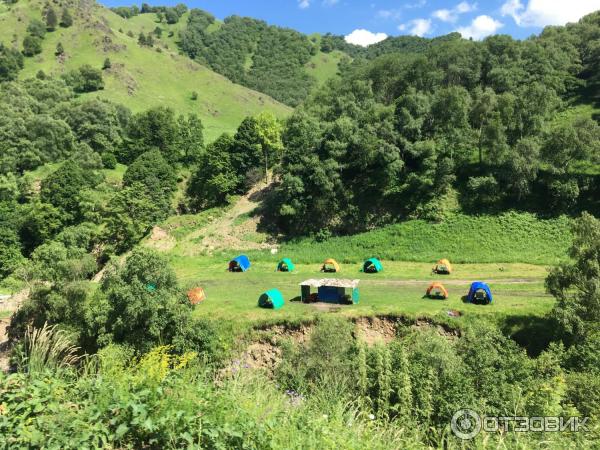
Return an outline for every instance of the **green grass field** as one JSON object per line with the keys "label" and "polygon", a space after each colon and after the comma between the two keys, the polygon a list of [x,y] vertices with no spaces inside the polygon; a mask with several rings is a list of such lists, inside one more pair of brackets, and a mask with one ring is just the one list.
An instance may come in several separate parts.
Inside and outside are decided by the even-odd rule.
{"label": "green grass field", "polygon": [[[268,247],[263,250],[202,250],[199,245],[204,235],[226,212],[222,209],[215,209],[196,215],[174,217],[160,225],[172,238],[172,245],[164,251],[184,288],[204,286],[209,299],[197,308],[197,315],[245,322],[280,321],[309,321],[319,314],[333,311],[338,314],[352,316],[395,314],[412,316],[447,317],[447,310],[455,309],[465,313],[458,321],[484,315],[494,320],[509,316],[540,317],[550,311],[555,300],[545,293],[544,282],[549,267],[564,259],[571,241],[570,220],[566,218],[542,220],[532,215],[512,213],[496,216],[453,216],[438,225],[416,220],[393,225],[353,236],[333,238],[321,243],[308,239],[280,245],[277,254],[273,255]],[[327,257],[334,257],[342,266],[341,273],[333,276],[360,280],[361,301],[359,305],[329,307],[310,305],[289,301],[301,295],[298,283],[306,279],[329,277],[319,272],[320,265]],[[496,297],[491,306],[478,306],[463,303],[462,296],[466,295],[471,281],[488,281]],[[286,300],[286,306],[280,311],[263,310],[256,306],[260,293],[272,288],[280,289]],[[451,297],[446,301],[422,299],[428,284],[438,280],[445,282]],[[241,253],[249,255],[253,265],[248,273],[230,273],[226,270],[228,260]],[[362,261],[373,256],[381,258],[385,268],[381,274],[364,274],[359,271]],[[431,268],[436,260],[450,257],[456,271],[450,276],[431,275]],[[295,273],[275,273],[277,261],[288,256],[298,265]],[[233,227],[243,223],[248,218],[246,214],[233,219]]]}
{"label": "green grass field", "polygon": [[337,77],[338,69],[338,65],[343,56],[342,52],[336,50],[330,53],[324,53],[319,51],[316,55],[312,57],[310,62],[306,65],[307,71],[309,74],[316,78],[319,85],[323,84],[329,79]]}
{"label": "green grass field", "polygon": [[[545,293],[543,281],[547,273],[547,267],[525,264],[458,264],[452,276],[431,275],[431,264],[384,261],[384,272],[377,274],[367,274],[359,272],[360,266],[355,264],[345,264],[339,274],[324,274],[319,271],[319,264],[299,265],[293,273],[276,273],[274,265],[263,262],[253,264],[247,273],[228,273],[226,260],[217,263],[213,258],[173,258],[171,261],[183,286],[187,288],[203,286],[208,296],[207,300],[196,307],[196,314],[201,317],[246,322],[295,322],[310,321],[321,313],[334,313],[350,317],[381,315],[394,315],[439,317],[447,317],[447,310],[457,310],[464,314],[458,320],[469,320],[482,314],[499,320],[502,316],[517,315],[541,316],[549,311],[554,303],[554,299]],[[311,278],[339,278],[360,279],[360,304],[354,305],[304,304],[296,300],[300,293],[299,282]],[[494,295],[494,302],[489,306],[473,305],[462,302],[462,297],[466,295],[471,281],[481,280],[488,281]],[[281,310],[275,311],[258,308],[257,303],[259,295],[270,288],[280,289],[287,303]],[[449,299],[444,301],[423,298],[430,281],[441,281],[449,291]]]}
{"label": "green grass field", "polygon": [[[266,95],[235,84],[205,67],[190,60],[185,56],[179,55],[175,45],[176,33],[170,38],[165,24],[164,41],[158,41],[155,48],[140,47],[136,41],[139,31],[152,31],[156,26],[154,14],[144,14],[128,21],[95,3],[82,4],[73,13],[75,21],[73,26],[66,29],[60,28],[44,37],[42,54],[25,59],[25,68],[21,74],[22,78],[33,77],[40,69],[49,74],[60,74],[85,64],[100,68],[105,58],[111,58],[112,68],[104,72],[105,90],[84,95],[80,97],[100,97],[124,104],[135,112],[154,106],[169,106],[179,113],[197,113],[204,122],[206,139],[210,142],[224,132],[234,132],[243,118],[267,110],[279,117],[286,117],[292,110]],[[30,18],[40,18],[43,2],[36,0],[23,0],[10,7],[0,5],[0,42],[20,48]],[[66,51],[66,59],[62,61],[54,55],[56,46],[61,41]],[[184,16],[178,24],[170,26],[174,31],[186,22]],[[198,92],[198,100],[192,100],[193,91]],[[134,33],[133,38],[127,35],[128,31]]]}

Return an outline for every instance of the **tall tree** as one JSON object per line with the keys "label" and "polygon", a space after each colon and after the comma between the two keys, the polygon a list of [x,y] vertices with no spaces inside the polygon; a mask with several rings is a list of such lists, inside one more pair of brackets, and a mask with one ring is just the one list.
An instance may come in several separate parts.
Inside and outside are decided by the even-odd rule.
{"label": "tall tree", "polygon": [[46,29],[49,31],[54,31],[56,28],[58,24],[58,19],[55,10],[51,7],[49,7],[46,11],[45,15]]}

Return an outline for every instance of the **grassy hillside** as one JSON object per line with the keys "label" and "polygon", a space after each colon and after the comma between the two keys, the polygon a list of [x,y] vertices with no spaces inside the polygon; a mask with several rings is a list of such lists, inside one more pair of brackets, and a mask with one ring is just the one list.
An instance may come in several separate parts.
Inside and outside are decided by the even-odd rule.
{"label": "grassy hillside", "polygon": [[[40,69],[49,74],[59,74],[87,63],[100,68],[105,58],[110,58],[113,66],[104,73],[106,87],[103,91],[86,95],[103,97],[126,105],[135,112],[157,105],[168,106],[182,113],[196,112],[204,122],[207,139],[212,140],[224,131],[233,132],[244,117],[268,110],[280,117],[287,115],[291,110],[268,96],[235,84],[212,71],[177,54],[173,38],[169,38],[166,24],[162,41],[156,41],[155,48],[140,47],[136,41],[140,31],[149,32],[157,26],[152,23],[154,14],[140,16],[128,21],[92,1],[83,0],[71,7],[75,25],[67,29],[61,28],[45,35],[42,54],[26,59],[21,78],[34,76]],[[40,18],[43,2],[36,0],[23,0],[12,6],[0,5],[0,42],[20,48],[29,21],[33,18]],[[61,59],[54,55],[56,46],[60,41],[64,47],[67,58]],[[198,100],[192,100],[192,92],[198,92]],[[186,20],[184,16],[173,28],[178,26]],[[58,12],[63,7],[54,5]]]}

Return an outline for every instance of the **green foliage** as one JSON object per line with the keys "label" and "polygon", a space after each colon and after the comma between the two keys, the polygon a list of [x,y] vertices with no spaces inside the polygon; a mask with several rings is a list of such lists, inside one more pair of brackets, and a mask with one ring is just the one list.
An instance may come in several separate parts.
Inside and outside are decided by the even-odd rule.
{"label": "green foliage", "polygon": [[[136,250],[129,256],[123,268],[110,267],[102,282],[101,291],[94,300],[95,304],[93,311],[94,317],[90,319],[97,324],[97,341],[100,347],[112,342],[126,344],[136,349],[146,351],[157,345],[173,342],[177,335],[186,332],[191,323],[190,314],[192,307],[184,293],[179,290],[174,272],[163,257],[151,250]],[[155,286],[153,290],[148,289],[149,285]]]}
{"label": "green foliage", "polygon": [[44,39],[46,32],[46,25],[41,21],[37,19],[32,19],[27,28],[27,33],[31,36],[36,37],[40,39]]}
{"label": "green foliage", "polygon": [[58,25],[58,18],[54,9],[51,6],[46,9],[45,13],[45,17],[46,29],[49,31],[55,31]]}
{"label": "green foliage", "polygon": [[215,141],[207,146],[206,150],[201,157],[197,169],[190,179],[187,188],[187,194],[190,200],[190,204],[193,209],[198,210],[225,204],[229,196],[233,194],[236,190],[237,184],[237,174],[231,162],[231,158],[230,149],[232,148],[234,140],[230,135],[224,134]]}
{"label": "green foliage", "polygon": [[42,52],[42,39],[36,36],[29,35],[24,38],[23,43],[23,55],[30,57],[34,56]]}
{"label": "green foliage", "polygon": [[23,57],[21,53],[14,49],[6,47],[4,44],[0,43],[0,81],[12,81],[16,79],[19,73],[24,67]]}
{"label": "green foliage", "polygon": [[60,26],[64,28],[68,28],[72,26],[73,24],[73,19],[70,12],[68,8],[64,7],[62,11],[61,16],[60,22]]}
{"label": "green foliage", "polygon": [[587,334],[597,328],[597,324],[600,319],[600,289],[598,282],[600,275],[600,221],[592,216],[585,213],[573,223],[574,240],[569,252],[572,262],[565,263],[552,270],[546,281],[546,286],[549,292],[558,300],[554,313],[570,341],[578,341],[584,339]]}
{"label": "green foliage", "polygon": [[123,177],[123,185],[127,187],[131,186],[135,183],[142,183],[149,191],[155,190],[170,198],[177,186],[177,182],[176,173],[173,167],[169,165],[159,150],[153,150],[140,155],[128,168]]}
{"label": "green foliage", "polygon": [[234,16],[225,19],[223,25],[215,31],[208,32],[207,28],[214,22],[214,16],[194,8],[189,15],[187,26],[181,33],[181,49],[192,58],[206,63],[214,70],[233,81],[263,92],[284,103],[293,106],[297,105],[308,96],[315,80],[306,73],[304,66],[309,62],[313,46],[307,37],[295,31],[267,25],[262,21]]}
{"label": "green foliage", "polygon": [[104,89],[104,83],[101,70],[95,68],[88,64],[84,64],[78,70],[73,70],[63,75],[66,82],[75,92],[80,93],[92,92]]}
{"label": "green foliage", "polygon": [[175,115],[172,109],[164,107],[157,107],[135,115],[131,119],[128,128],[129,141],[122,154],[121,161],[130,163],[143,153],[153,148],[157,148],[163,155],[166,160],[171,164],[175,163],[180,159],[179,150],[176,145],[179,131]]}
{"label": "green foliage", "polygon": [[81,219],[82,213],[80,202],[81,198],[80,196],[83,190],[94,187],[94,178],[93,173],[89,170],[85,170],[74,161],[70,160],[64,163],[54,172],[44,180],[41,187],[40,196],[41,200],[52,205],[62,212],[62,223],[72,222]]}
{"label": "green foliage", "polygon": [[154,226],[166,218],[171,210],[170,198],[163,193],[150,188],[144,184],[138,182],[120,190],[111,197],[104,212],[104,219],[105,226],[104,239],[118,254],[131,248],[143,238],[150,230]]}

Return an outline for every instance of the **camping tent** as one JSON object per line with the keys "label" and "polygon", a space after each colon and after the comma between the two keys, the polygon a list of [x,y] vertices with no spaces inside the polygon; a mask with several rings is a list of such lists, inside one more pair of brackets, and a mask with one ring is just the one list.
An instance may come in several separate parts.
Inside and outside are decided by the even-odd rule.
{"label": "camping tent", "polygon": [[248,257],[244,255],[240,255],[230,261],[228,269],[231,272],[243,272],[247,271],[250,267],[250,262]]}
{"label": "camping tent", "polygon": [[325,260],[322,266],[321,271],[330,273],[339,272],[340,268],[339,264],[335,260],[330,258]]}
{"label": "camping tent", "polygon": [[472,303],[482,303],[487,304],[492,303],[492,295],[491,291],[489,287],[485,282],[477,281],[472,283],[467,296],[467,302]]}
{"label": "camping tent", "polygon": [[368,273],[377,273],[382,271],[383,267],[379,259],[375,258],[371,258],[367,260],[366,260],[363,265],[363,272]]}
{"label": "camping tent", "polygon": [[283,296],[279,290],[275,289],[271,289],[263,293],[259,298],[258,305],[263,308],[279,309],[284,306],[284,300]]}
{"label": "camping tent", "polygon": [[280,272],[292,272],[295,268],[295,266],[291,260],[292,259],[286,258],[284,258],[278,263],[277,267],[277,271]]}
{"label": "camping tent", "polygon": [[206,299],[206,295],[204,289],[201,287],[195,287],[187,292],[187,295],[189,300],[192,305],[195,305],[202,302]]}
{"label": "camping tent", "polygon": [[439,274],[451,274],[452,272],[452,268],[451,264],[448,259],[440,259],[433,268],[433,272]]}
{"label": "camping tent", "polygon": [[445,288],[441,283],[433,282],[428,288],[426,294],[426,296],[430,298],[443,299],[447,299],[448,297],[448,292]]}

